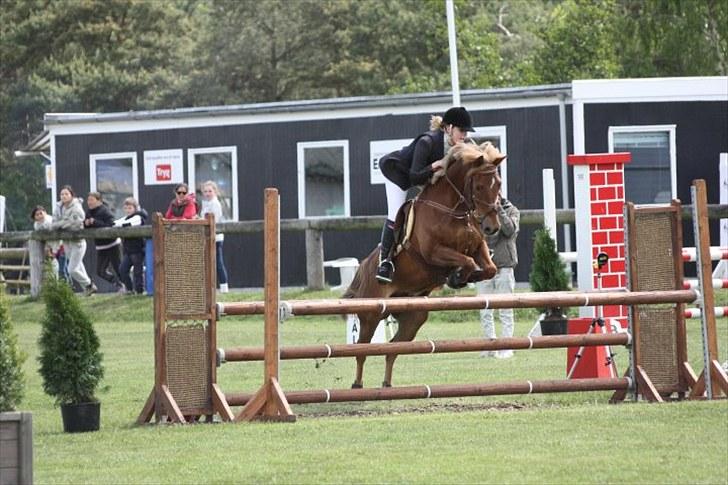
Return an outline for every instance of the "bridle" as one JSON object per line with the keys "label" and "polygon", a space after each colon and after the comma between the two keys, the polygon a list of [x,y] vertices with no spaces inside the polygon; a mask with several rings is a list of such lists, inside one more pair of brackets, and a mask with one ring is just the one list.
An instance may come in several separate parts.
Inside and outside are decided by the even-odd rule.
{"label": "bridle", "polygon": [[[453,207],[451,208],[437,202],[415,198],[416,202],[423,203],[448,214],[452,217],[458,219],[464,219],[469,217],[473,217],[480,223],[489,215],[495,211],[497,206],[497,201],[492,203],[483,200],[475,196],[473,189],[474,179],[476,177],[471,176],[464,190],[465,194],[453,183],[446,170],[444,178],[457,195],[458,199]],[[483,174],[497,174],[497,166],[492,165],[479,172]],[[489,210],[480,217],[478,217],[477,210],[479,206],[484,206]],[[467,210],[461,211],[456,210],[463,204]]]}

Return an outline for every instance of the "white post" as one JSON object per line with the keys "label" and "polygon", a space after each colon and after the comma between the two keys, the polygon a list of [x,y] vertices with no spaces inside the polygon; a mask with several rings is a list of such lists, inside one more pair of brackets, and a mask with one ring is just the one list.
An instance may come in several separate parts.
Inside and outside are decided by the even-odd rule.
{"label": "white post", "polygon": [[5,213],[6,199],[4,196],[0,195],[0,232],[4,232],[5,230]]}
{"label": "white post", "polygon": [[[728,153],[721,153],[719,161],[719,202],[724,205],[728,204]],[[724,248],[728,247],[728,219],[720,219],[719,225],[720,243],[720,247]],[[713,273],[713,278],[728,278],[728,260],[720,260],[717,265]]]}
{"label": "white post", "polygon": [[544,225],[549,231],[551,238],[553,239],[556,246],[558,248],[556,229],[556,218],[555,195],[555,184],[553,172],[553,169],[542,169],[543,198]]}
{"label": "white post", "polygon": [[448,32],[449,47],[451,74],[451,79],[453,102],[453,106],[461,106],[459,86],[459,80],[457,56],[456,36],[455,23],[453,0],[446,0],[446,5]]}

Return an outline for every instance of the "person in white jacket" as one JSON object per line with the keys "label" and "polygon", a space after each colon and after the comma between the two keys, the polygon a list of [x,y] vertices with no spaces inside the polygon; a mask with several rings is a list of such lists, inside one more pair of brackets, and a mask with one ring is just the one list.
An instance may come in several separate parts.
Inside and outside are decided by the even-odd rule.
{"label": "person in white jacket", "polygon": [[[202,207],[200,215],[204,218],[207,213],[213,214],[216,223],[224,222],[224,217],[221,204],[218,197],[219,191],[216,183],[212,181],[207,181],[202,184],[202,192],[203,196]],[[223,250],[224,234],[218,233],[216,236],[216,257],[217,277],[221,293],[228,293],[228,277],[223,258]]]}
{"label": "person in white jacket", "polygon": [[[64,185],[59,192],[60,201],[54,214],[54,220],[51,224],[50,229],[81,230],[83,226],[85,215],[81,200],[76,198],[73,189],[68,185]],[[99,291],[87,274],[83,261],[87,245],[86,241],[80,237],[76,240],[64,240],[64,246],[68,263],[68,268],[71,278],[81,286],[87,296]]]}
{"label": "person in white jacket", "polygon": [[[34,222],[33,226],[34,230],[50,229],[53,219],[46,211],[44,207],[38,204],[31,212],[31,218]],[[58,253],[62,245],[62,241],[55,240],[53,241],[45,241],[45,248],[46,256],[51,262],[55,274],[59,274],[59,263],[57,259]]]}

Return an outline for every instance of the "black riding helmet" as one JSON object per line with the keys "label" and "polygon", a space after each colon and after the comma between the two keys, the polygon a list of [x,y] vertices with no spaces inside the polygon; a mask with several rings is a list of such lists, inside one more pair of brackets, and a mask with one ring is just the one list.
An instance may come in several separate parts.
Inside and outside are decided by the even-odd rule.
{"label": "black riding helmet", "polygon": [[462,130],[470,132],[475,131],[472,126],[472,119],[470,115],[464,107],[452,107],[446,111],[443,117],[443,122],[446,124],[450,124],[456,126]]}

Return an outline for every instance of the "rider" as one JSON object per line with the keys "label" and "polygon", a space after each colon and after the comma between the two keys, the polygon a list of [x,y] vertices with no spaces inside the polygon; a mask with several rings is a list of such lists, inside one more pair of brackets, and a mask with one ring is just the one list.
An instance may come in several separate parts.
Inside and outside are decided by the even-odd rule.
{"label": "rider", "polygon": [[442,160],[448,148],[464,140],[468,132],[473,130],[471,116],[464,107],[452,107],[446,111],[443,117],[431,116],[430,131],[420,134],[406,147],[381,157],[379,164],[385,179],[385,187],[387,199],[387,219],[383,227],[381,238],[379,265],[377,269],[376,279],[381,283],[391,283],[395,268],[390,258],[390,252],[394,243],[394,222],[399,209],[405,201],[407,190],[413,186],[426,184],[435,173],[443,168]]}

